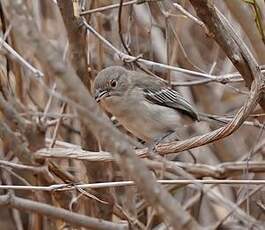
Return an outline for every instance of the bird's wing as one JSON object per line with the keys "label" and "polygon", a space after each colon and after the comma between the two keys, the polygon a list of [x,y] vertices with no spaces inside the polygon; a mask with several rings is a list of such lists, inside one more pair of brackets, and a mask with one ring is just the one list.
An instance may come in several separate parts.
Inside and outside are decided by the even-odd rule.
{"label": "bird's wing", "polygon": [[193,119],[195,120],[199,120],[198,114],[196,110],[192,107],[190,103],[185,100],[178,92],[168,87],[165,87],[161,88],[155,88],[151,89],[146,88],[142,91],[144,91],[144,97],[151,102],[157,104],[171,108],[175,109],[189,116]]}

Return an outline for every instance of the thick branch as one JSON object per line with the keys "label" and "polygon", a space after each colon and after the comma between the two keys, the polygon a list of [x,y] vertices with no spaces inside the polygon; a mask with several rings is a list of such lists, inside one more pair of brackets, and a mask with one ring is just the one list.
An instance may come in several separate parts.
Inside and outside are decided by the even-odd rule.
{"label": "thick branch", "polygon": [[[214,5],[212,1],[206,0],[199,0],[201,1],[193,0],[189,0],[195,9],[197,14],[207,27],[209,31],[213,36],[215,40],[220,46],[237,69],[244,79],[248,88],[251,88],[251,84],[258,72],[260,72],[257,62],[254,57],[248,49],[241,39],[235,32],[232,27],[227,20],[218,10]],[[260,101],[261,106],[265,111],[265,101],[263,97]]]}
{"label": "thick branch", "polygon": [[61,52],[48,41],[43,35],[39,33],[29,12],[24,1],[12,0],[14,1],[4,1],[11,16],[16,34],[25,42],[31,44],[32,51],[40,61],[42,65],[46,68],[63,83],[61,89],[63,93],[71,98],[70,105],[77,108],[84,121],[88,124],[95,135],[98,136],[108,149],[110,149],[122,169],[129,174],[135,181],[138,187],[142,192],[145,198],[170,224],[175,229],[199,229],[200,227],[191,215],[186,211],[180,205],[162,186],[157,183],[155,179],[145,166],[136,156],[129,142],[111,123],[101,112],[71,67],[63,62]]}
{"label": "thick branch", "polygon": [[157,146],[157,151],[162,154],[177,152],[201,146],[226,137],[230,135],[240,127],[247,118],[249,114],[253,111],[259,101],[261,106],[265,109],[265,104],[263,101],[264,91],[265,89],[264,78],[255,59],[246,46],[236,34],[226,19],[213,5],[211,1],[203,0],[199,1],[191,0],[192,4],[195,8],[199,17],[202,19],[207,26],[209,31],[213,33],[217,42],[222,47],[241,74],[250,90],[249,96],[244,105],[238,112],[232,121],[223,127],[208,133],[179,142],[174,142]]}
{"label": "thick branch", "polygon": [[74,12],[73,5],[72,1],[68,1],[58,0],[57,3],[60,9],[61,14],[64,22],[68,37],[70,52],[70,60],[77,74],[87,88],[91,91],[91,82],[92,78],[88,70],[88,66],[86,50],[87,46],[86,39],[86,31],[80,25],[80,21],[74,16]]}
{"label": "thick branch", "polygon": [[[259,173],[265,173],[265,162],[251,162],[253,161],[245,162],[241,162],[228,162],[215,166],[209,166],[205,164],[198,164],[175,162],[176,166],[180,167],[196,177],[203,177],[207,176],[221,179],[223,178],[230,177],[234,175],[238,175],[242,173],[248,167],[248,172]],[[36,151],[36,156],[40,158],[71,159],[93,162],[101,162],[112,161],[113,159],[110,153],[106,152],[95,152],[85,151],[80,149],[68,148],[56,148],[49,149],[40,149],[37,153]],[[148,167],[161,170],[165,169],[167,171],[171,172],[171,167],[167,168],[163,163],[149,160],[145,158],[145,162]],[[141,153],[140,151],[135,153]]]}
{"label": "thick branch", "polygon": [[2,195],[0,198],[0,206],[6,206],[18,209],[24,211],[28,211],[45,215],[57,219],[61,219],[68,223],[78,226],[82,226],[91,229],[100,229],[104,230],[107,229],[111,229],[115,230],[118,229],[122,230],[128,229],[128,224],[116,224],[111,222],[82,215],[68,211],[64,209],[55,207],[45,204],[21,198],[16,197],[11,195]]}
{"label": "thick branch", "polygon": [[[74,12],[73,5],[72,1],[59,0],[57,1],[67,32],[70,50],[69,54],[71,63],[76,72],[78,76],[90,92],[91,88],[91,83],[92,77],[90,72],[88,72],[87,48],[86,35],[86,31],[80,24],[80,20],[74,16]],[[109,200],[109,205],[105,205],[98,202],[96,206],[90,203],[95,201],[91,200],[87,202],[90,202],[87,205],[88,214],[98,218],[109,220],[112,218],[113,199],[112,194],[108,189],[103,189],[96,194],[100,199]],[[93,164],[89,164],[89,162],[84,162],[87,170],[88,181],[95,182],[104,180],[109,180],[112,174],[108,168],[111,168],[108,163],[98,162]],[[93,133],[87,126],[85,122],[82,122],[81,129],[81,143],[83,149],[96,150],[98,145],[97,141]]]}

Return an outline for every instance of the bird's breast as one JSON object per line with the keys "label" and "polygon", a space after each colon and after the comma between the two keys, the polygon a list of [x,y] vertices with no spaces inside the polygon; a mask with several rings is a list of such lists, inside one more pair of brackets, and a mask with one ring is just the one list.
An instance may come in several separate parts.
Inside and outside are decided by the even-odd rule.
{"label": "bird's breast", "polygon": [[115,100],[106,101],[106,106],[108,111],[113,114],[122,125],[135,136],[149,143],[154,141],[159,138],[167,134],[171,131],[173,131],[180,126],[180,117],[179,113],[175,110],[167,107],[151,103],[143,99],[136,100],[132,101],[128,101],[112,98]]}

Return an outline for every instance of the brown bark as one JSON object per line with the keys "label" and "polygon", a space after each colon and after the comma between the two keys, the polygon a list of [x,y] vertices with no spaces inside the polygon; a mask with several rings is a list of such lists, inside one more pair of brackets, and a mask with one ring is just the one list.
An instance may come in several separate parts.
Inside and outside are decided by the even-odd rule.
{"label": "brown bark", "polygon": [[[75,70],[77,75],[81,80],[87,89],[91,92],[92,77],[91,72],[88,71],[87,48],[86,34],[86,30],[81,26],[80,18],[75,17],[74,14],[73,3],[70,1],[59,0],[58,3],[62,17],[64,22],[68,37],[69,45],[69,57],[72,65]],[[95,195],[100,199],[108,202],[108,205],[103,204],[98,202],[94,200],[87,200],[86,198],[87,203],[86,207],[89,216],[92,216],[108,220],[112,219],[113,206],[114,202],[113,196],[110,189],[106,188],[95,191]],[[87,173],[88,181],[92,183],[96,182],[105,181],[111,181],[113,178],[112,174],[111,163],[91,163],[85,162]],[[81,120],[81,144],[83,149],[90,150],[98,150],[97,139],[86,124],[86,123]]]}

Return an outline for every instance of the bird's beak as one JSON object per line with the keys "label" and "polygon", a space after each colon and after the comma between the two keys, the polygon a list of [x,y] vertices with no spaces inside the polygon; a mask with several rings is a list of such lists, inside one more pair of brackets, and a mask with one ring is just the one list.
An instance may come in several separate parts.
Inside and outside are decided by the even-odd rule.
{"label": "bird's beak", "polygon": [[96,91],[95,96],[94,97],[97,103],[99,102],[104,98],[108,96],[109,96],[109,92],[105,90],[101,91]]}

